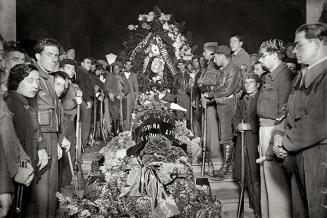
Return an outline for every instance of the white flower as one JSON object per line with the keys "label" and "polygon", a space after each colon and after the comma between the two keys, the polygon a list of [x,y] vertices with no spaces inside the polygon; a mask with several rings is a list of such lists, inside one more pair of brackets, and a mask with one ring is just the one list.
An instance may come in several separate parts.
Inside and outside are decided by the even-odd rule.
{"label": "white flower", "polygon": [[160,20],[165,21],[169,21],[171,19],[171,15],[169,14],[165,15],[167,14],[161,13],[161,15],[159,19]]}
{"label": "white flower", "polygon": [[163,71],[164,69],[164,67],[165,63],[163,59],[161,58],[156,57],[152,62],[151,66],[151,70],[155,73],[158,73]]}
{"label": "white flower", "polygon": [[131,25],[128,25],[127,29],[129,30],[133,30],[134,26],[130,24]]}
{"label": "white flower", "polygon": [[138,21],[143,21],[144,17],[145,16],[141,14],[140,16],[139,14]]}
{"label": "white flower", "polygon": [[91,216],[91,212],[90,214],[89,210],[86,209],[81,212],[80,216],[85,217],[87,217]]}
{"label": "white flower", "polygon": [[149,22],[153,21],[154,17],[155,16],[146,16],[147,23],[148,22]]}
{"label": "white flower", "polygon": [[170,30],[170,28],[167,22],[166,21],[163,25],[163,29],[166,30]]}
{"label": "white flower", "polygon": [[176,40],[173,44],[173,47],[178,48],[180,47],[180,45]]}
{"label": "white flower", "polygon": [[149,22],[153,21],[155,16],[154,12],[149,12],[148,15],[145,15],[147,22]]}
{"label": "white flower", "polygon": [[122,150],[118,150],[116,153],[116,158],[120,159],[124,159],[122,158],[126,157],[126,151],[128,150],[124,149],[120,149]]}
{"label": "white flower", "polygon": [[154,44],[151,44],[151,54],[152,52],[153,56],[157,56],[160,55],[160,51],[158,46]]}
{"label": "white flower", "polygon": [[130,30],[136,30],[138,27],[138,25],[135,25],[135,26],[131,24],[129,25],[128,25],[127,29]]}
{"label": "white flower", "polygon": [[146,23],[142,23],[141,27],[144,29],[148,29],[147,28],[148,25]]}
{"label": "white flower", "polygon": [[168,33],[168,36],[172,39],[174,39],[174,35],[172,33]]}

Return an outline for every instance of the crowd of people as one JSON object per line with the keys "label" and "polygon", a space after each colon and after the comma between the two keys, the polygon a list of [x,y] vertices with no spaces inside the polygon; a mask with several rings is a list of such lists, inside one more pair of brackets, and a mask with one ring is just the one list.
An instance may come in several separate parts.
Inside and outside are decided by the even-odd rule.
{"label": "crowd of people", "polygon": [[[230,35],[229,46],[212,42],[204,43],[203,56],[194,56],[191,61],[176,60],[177,73],[173,77],[171,100],[187,111],[175,111],[177,120],[183,120],[196,137],[209,137],[204,130],[210,128],[209,124],[204,128],[204,123],[217,122],[218,146],[213,148],[222,150],[223,162],[220,169],[208,173],[212,180],[224,180],[232,175],[236,181],[243,181],[249,195],[250,203],[257,217],[313,217],[327,217],[327,97],[327,25],[322,23],[301,25],[296,31],[294,43],[285,44],[281,39],[271,39],[262,43],[257,54],[248,54],[242,47],[245,42],[240,34]],[[35,57],[29,57],[19,43],[0,41],[0,149],[1,153],[0,198],[0,217],[55,217],[58,206],[56,192],[72,183],[70,161],[76,164],[76,149],[89,147],[98,136],[107,141],[121,132],[131,130],[132,113],[136,106],[139,93],[137,74],[133,70],[132,60],[116,61],[110,66],[107,61],[86,57],[79,62],[75,61],[75,49],[65,50],[55,39],[43,38],[35,44]],[[207,148],[214,142],[207,138]],[[76,146],[79,136],[81,140],[81,147]],[[80,135],[78,128],[77,121],[81,122]]]}

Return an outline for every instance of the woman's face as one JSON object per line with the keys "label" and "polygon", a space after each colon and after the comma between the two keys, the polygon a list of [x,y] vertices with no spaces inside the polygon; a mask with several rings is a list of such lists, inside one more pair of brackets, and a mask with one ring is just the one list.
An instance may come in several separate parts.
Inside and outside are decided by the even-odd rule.
{"label": "woman's face", "polygon": [[254,73],[260,76],[265,72],[261,63],[258,63],[254,65]]}
{"label": "woman's face", "polygon": [[26,77],[20,82],[18,87],[17,90],[18,93],[28,98],[34,98],[38,90],[39,82],[39,72],[35,70],[32,70],[27,77]]}

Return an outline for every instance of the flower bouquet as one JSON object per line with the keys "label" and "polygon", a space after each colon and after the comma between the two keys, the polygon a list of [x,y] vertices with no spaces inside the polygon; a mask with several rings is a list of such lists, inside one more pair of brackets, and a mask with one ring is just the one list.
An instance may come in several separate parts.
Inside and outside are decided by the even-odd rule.
{"label": "flower bouquet", "polygon": [[67,208],[66,216],[69,217],[176,217],[217,217],[221,211],[221,203],[210,195],[209,190],[204,187],[195,185],[190,161],[185,152],[180,148],[174,146],[166,137],[159,135],[151,137],[139,157],[129,156],[124,155],[126,149],[134,144],[131,139],[129,133],[124,133],[113,139],[101,152],[105,155],[104,165],[100,168],[104,178],[95,181],[89,185],[82,199],[75,196],[72,198],[65,197],[58,193],[57,197]]}
{"label": "flower bouquet", "polygon": [[193,55],[192,55],[189,43],[191,43],[191,35],[189,32],[186,37],[182,34],[183,26],[177,23],[170,18],[173,17],[169,14],[162,13],[158,7],[155,7],[154,10],[146,14],[140,14],[138,17],[138,25],[131,24],[126,28],[129,30],[130,36],[123,44],[124,49],[120,55],[122,59],[126,60],[128,59],[133,61],[133,70],[137,73],[138,77],[140,92],[144,92],[155,87],[161,91],[168,88],[171,89],[173,80],[171,79],[177,72],[175,64],[178,59],[191,60]]}

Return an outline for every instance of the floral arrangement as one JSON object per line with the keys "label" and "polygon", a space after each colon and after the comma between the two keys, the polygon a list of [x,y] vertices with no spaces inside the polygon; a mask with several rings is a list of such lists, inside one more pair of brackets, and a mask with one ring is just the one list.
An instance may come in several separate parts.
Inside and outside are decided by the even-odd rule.
{"label": "floral arrangement", "polygon": [[169,108],[169,103],[160,100],[168,93],[170,93],[170,91],[169,89],[162,91],[160,91],[155,89],[152,91],[148,91],[141,93],[138,97],[138,104],[135,110],[135,113],[138,113],[143,111],[156,109],[157,110],[167,111]]}
{"label": "floral arrangement", "polygon": [[165,189],[168,194],[172,195],[179,211],[178,217],[218,217],[221,211],[221,203],[212,197],[209,192],[208,187],[201,186],[197,186],[194,181],[193,173],[190,161],[185,152],[180,148],[171,145],[171,143],[165,136],[154,136],[147,144],[145,148],[140,155],[145,166],[148,165],[161,163],[161,166],[171,166],[170,163],[173,163],[174,170],[170,170],[168,175],[162,179],[162,173],[158,172],[156,173],[161,181],[165,184]]}
{"label": "floral arrangement", "polygon": [[139,24],[135,25],[131,24],[126,28],[130,31],[130,36],[123,44],[124,49],[121,54],[122,59],[132,59],[134,70],[138,75],[140,91],[143,92],[149,90],[153,87],[162,90],[172,87],[172,77],[177,72],[175,64],[178,59],[191,60],[193,55],[192,55],[189,43],[191,43],[191,35],[189,32],[186,37],[182,35],[183,26],[175,22],[170,14],[163,14],[157,6],[154,10],[146,14],[142,14],[138,16]]}
{"label": "floral arrangement", "polygon": [[202,217],[217,217],[221,212],[221,203],[212,197],[208,189],[204,186],[198,186],[195,184],[191,165],[186,153],[180,148],[173,146],[166,137],[159,135],[151,138],[141,153],[139,157],[127,157],[125,150],[134,144],[128,132],[121,134],[108,143],[106,147],[101,150],[105,157],[104,165],[100,167],[101,172],[104,176],[89,185],[82,199],[75,196],[73,198],[65,197],[58,193],[57,198],[67,207],[66,217],[146,217]]}
{"label": "floral arrangement", "polygon": [[186,126],[185,122],[181,121],[176,121],[175,123],[174,136],[176,139],[182,142],[187,145],[187,150],[189,155],[192,159],[192,163],[197,163],[198,160],[202,153],[202,149],[200,144],[201,140],[200,137],[194,137],[194,136],[191,130],[187,129]]}

